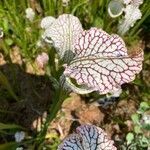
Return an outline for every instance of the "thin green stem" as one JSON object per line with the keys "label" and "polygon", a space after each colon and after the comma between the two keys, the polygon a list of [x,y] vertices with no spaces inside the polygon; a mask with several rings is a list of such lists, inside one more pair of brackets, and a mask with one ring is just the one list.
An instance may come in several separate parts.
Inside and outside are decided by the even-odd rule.
{"label": "thin green stem", "polygon": [[55,51],[52,47],[50,50],[49,61],[49,67],[51,75],[51,76],[56,77],[57,75],[56,67],[55,58]]}
{"label": "thin green stem", "polygon": [[54,0],[50,0],[48,1],[49,5],[49,14],[50,16],[54,16],[55,14],[55,4]]}
{"label": "thin green stem", "polygon": [[62,89],[59,89],[58,94],[56,94],[56,98],[54,100],[52,105],[50,109],[50,113],[47,118],[43,128],[39,135],[38,134],[37,138],[39,142],[40,143],[41,143],[45,136],[47,131],[48,127],[52,121],[56,116],[58,112],[60,109],[65,97],[65,95]]}
{"label": "thin green stem", "polygon": [[73,9],[71,13],[72,14],[74,15],[77,9],[88,2],[87,0],[85,0],[85,1],[76,5]]}

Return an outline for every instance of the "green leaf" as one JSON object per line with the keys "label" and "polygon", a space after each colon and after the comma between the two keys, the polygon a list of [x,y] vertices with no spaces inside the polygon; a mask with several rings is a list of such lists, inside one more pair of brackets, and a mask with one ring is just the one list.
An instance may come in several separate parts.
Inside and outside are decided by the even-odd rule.
{"label": "green leaf", "polygon": [[77,9],[83,5],[84,5],[89,1],[86,0],[82,2],[78,2],[80,3],[76,5],[73,9],[71,13],[72,14],[74,14],[77,10]]}
{"label": "green leaf", "polygon": [[104,27],[104,23],[103,19],[102,19],[99,17],[95,19],[94,22],[94,26],[98,27],[99,28],[103,28]]}
{"label": "green leaf", "polygon": [[131,144],[134,138],[134,137],[133,133],[129,132],[126,137],[127,143],[128,145]]}
{"label": "green leaf", "polygon": [[150,142],[148,140],[144,135],[141,140],[142,142],[148,144]]}
{"label": "green leaf", "polygon": [[133,124],[139,124],[139,115],[138,114],[134,114],[131,116],[133,122],[135,123]]}
{"label": "green leaf", "polygon": [[135,126],[134,129],[135,133],[140,134],[138,133],[142,133],[140,126]]}
{"label": "green leaf", "polygon": [[146,111],[146,110],[150,108],[150,107],[147,102],[141,102],[140,105],[140,110]]}
{"label": "green leaf", "polygon": [[9,46],[11,46],[13,44],[13,40],[9,38],[5,39],[6,44]]}
{"label": "green leaf", "polygon": [[141,127],[144,129],[150,131],[150,124],[145,124]]}
{"label": "green leaf", "polygon": [[3,19],[3,24],[4,32],[8,32],[9,28],[9,26],[8,19],[4,18]]}

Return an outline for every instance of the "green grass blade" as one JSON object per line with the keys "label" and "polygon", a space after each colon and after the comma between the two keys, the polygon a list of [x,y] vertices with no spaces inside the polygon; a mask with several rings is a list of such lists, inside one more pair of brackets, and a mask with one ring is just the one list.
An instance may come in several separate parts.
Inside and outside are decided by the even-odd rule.
{"label": "green grass blade", "polygon": [[0,130],[13,129],[24,129],[24,128],[18,125],[14,124],[8,124],[0,123]]}
{"label": "green grass blade", "polygon": [[12,88],[9,82],[4,74],[0,71],[0,84],[4,86],[8,91],[13,98],[17,101],[19,101],[18,97],[17,97]]}

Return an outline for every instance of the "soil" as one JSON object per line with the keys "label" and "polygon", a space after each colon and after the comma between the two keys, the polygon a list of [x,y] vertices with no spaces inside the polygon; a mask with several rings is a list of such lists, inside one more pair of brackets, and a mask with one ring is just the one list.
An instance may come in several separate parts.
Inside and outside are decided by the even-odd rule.
{"label": "soil", "polygon": [[[7,78],[13,90],[17,97],[19,97],[19,101],[18,102],[10,96],[10,95],[7,91],[3,86],[0,86],[0,90],[4,93],[4,95],[0,97],[0,110],[5,112],[5,115],[1,116],[0,118],[0,122],[7,123],[15,123],[27,128],[27,129],[31,129],[33,123],[38,117],[43,115],[43,113],[49,109],[51,102],[51,93],[52,89],[51,87],[51,83],[48,78],[49,77],[43,76],[36,76],[32,74],[29,74],[23,71],[24,69],[19,66],[20,65],[14,64],[6,64],[2,66],[0,66],[0,69]],[[5,97],[6,98],[8,99],[6,101]]]}
{"label": "soil", "polygon": [[83,99],[78,95],[74,93],[71,93],[71,97],[64,102],[61,110],[58,114],[56,119],[54,120],[52,124],[52,128],[55,128],[60,134],[60,138],[62,139],[68,135],[68,133],[72,133],[77,126],[81,124],[93,124],[97,126],[99,126],[105,130],[109,136],[110,137],[117,136],[121,139],[126,133],[132,129],[132,124],[130,116],[135,112],[136,112],[137,106],[137,105],[133,99],[130,99],[126,100],[126,99],[118,101],[114,106],[111,106],[106,109],[87,103],[88,100],[84,99]]}

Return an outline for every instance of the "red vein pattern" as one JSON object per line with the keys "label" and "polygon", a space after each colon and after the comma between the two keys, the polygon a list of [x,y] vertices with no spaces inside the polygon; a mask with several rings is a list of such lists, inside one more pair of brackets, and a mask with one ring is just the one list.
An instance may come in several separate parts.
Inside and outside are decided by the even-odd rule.
{"label": "red vein pattern", "polygon": [[143,53],[142,51],[135,55],[131,56],[127,55],[127,50],[123,41],[118,35],[110,35],[103,31],[103,30],[95,28],[91,28],[90,30],[81,32],[78,39],[74,45],[75,49],[76,56],[71,62],[68,66],[66,66],[64,73],[65,76],[76,79],[77,83],[81,86],[83,84],[89,86],[87,87],[92,88],[96,91],[99,91],[100,94],[105,94],[109,92],[114,92],[121,88],[122,83],[127,83],[132,81],[135,79],[135,75],[139,73],[142,70]]}
{"label": "red vein pattern", "polygon": [[83,126],[79,126],[76,130],[77,133],[75,134],[70,135],[69,137],[64,140],[62,144],[58,147],[58,150],[116,150],[116,147],[114,146],[113,145],[114,142],[108,138],[106,133],[100,128],[93,125],[81,125]]}
{"label": "red vein pattern", "polygon": [[51,38],[49,39],[51,39],[61,58],[63,58],[66,51],[73,51],[74,49],[73,44],[81,31],[83,31],[82,26],[78,18],[72,15],[68,14],[65,14],[61,15],[54,21],[50,27],[46,29],[42,37],[45,39]]}

